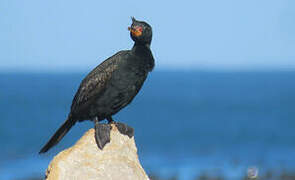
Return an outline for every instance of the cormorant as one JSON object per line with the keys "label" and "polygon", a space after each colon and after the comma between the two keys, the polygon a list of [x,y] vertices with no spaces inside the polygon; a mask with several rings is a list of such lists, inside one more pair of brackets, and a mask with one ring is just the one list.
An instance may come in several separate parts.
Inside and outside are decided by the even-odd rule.
{"label": "cormorant", "polygon": [[[98,122],[106,119],[110,123],[114,123],[112,116],[129,104],[140,90],[149,72],[153,71],[154,63],[154,59],[150,47],[152,39],[152,29],[150,25],[143,21],[138,21],[132,17],[132,25],[128,28],[131,37],[134,42],[134,45],[131,50],[120,51],[103,62],[95,68],[85,77],[80,85],[78,90],[73,99],[70,112],[67,119],[40,151],[39,153],[44,153],[46,152],[60,141],[76,122],[81,122],[85,120],[91,120],[95,122],[95,137],[98,147],[102,149],[107,142],[109,142],[109,135],[103,133],[109,133],[109,130]],[[127,132],[129,128],[124,127]]]}

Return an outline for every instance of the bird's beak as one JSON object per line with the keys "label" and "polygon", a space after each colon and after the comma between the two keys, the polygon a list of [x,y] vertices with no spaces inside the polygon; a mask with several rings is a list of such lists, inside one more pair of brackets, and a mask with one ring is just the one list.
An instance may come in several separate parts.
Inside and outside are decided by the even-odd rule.
{"label": "bird's beak", "polygon": [[133,36],[138,37],[142,35],[142,28],[138,26],[134,26],[136,27],[128,27],[128,29],[131,33]]}

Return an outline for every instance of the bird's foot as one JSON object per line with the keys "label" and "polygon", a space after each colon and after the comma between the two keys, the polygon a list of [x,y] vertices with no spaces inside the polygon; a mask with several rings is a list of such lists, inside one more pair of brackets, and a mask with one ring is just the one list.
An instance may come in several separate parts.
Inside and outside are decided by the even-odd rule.
{"label": "bird's foot", "polygon": [[106,124],[100,124],[98,120],[99,119],[95,119],[95,138],[97,145],[99,148],[99,149],[103,150],[104,146],[108,143],[110,142],[110,132],[112,128],[112,125],[113,123],[121,134],[126,135],[130,138],[132,138],[134,135],[134,129],[126,124],[118,122],[113,121],[113,120],[108,122],[110,123]]}
{"label": "bird's foot", "polygon": [[134,136],[134,129],[126,124],[118,122],[114,122],[114,123],[121,134],[127,135],[130,139],[131,138]]}
{"label": "bird's foot", "polygon": [[102,150],[103,150],[104,146],[108,143],[110,142],[110,136],[111,126],[108,124],[101,124],[97,122],[99,121],[95,122],[95,139],[98,147]]}

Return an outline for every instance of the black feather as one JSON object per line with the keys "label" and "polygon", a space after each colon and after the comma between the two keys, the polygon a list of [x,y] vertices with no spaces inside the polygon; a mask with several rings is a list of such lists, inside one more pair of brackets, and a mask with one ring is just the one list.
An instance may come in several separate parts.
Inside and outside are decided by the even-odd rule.
{"label": "black feather", "polygon": [[69,117],[55,133],[46,144],[40,151],[39,154],[47,152],[48,150],[54,146],[62,139],[75,123],[76,122],[72,120],[70,116]]}
{"label": "black feather", "polygon": [[47,152],[52,147],[58,143],[77,121],[92,120],[96,118],[100,121],[115,114],[130,103],[139,91],[141,88],[148,74],[154,68],[154,59],[150,47],[152,37],[151,28],[146,22],[140,21],[136,21],[135,18],[132,18],[133,23],[143,27],[142,35],[139,39],[131,36],[135,42],[133,47],[131,50],[121,51],[117,53],[103,62],[91,71],[84,79],[81,83],[75,96],[73,99],[69,118],[64,123],[51,138],[47,144],[41,149],[40,153]]}

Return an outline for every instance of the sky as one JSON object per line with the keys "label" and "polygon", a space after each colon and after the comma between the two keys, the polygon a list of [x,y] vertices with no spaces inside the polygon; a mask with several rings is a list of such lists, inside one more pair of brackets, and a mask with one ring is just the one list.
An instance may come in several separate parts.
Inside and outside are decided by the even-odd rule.
{"label": "sky", "polygon": [[91,69],[118,51],[131,48],[133,43],[126,28],[132,23],[130,17],[134,15],[135,19],[147,21],[153,28],[153,39],[151,48],[156,62],[156,69],[231,69],[235,70],[254,69],[295,69],[295,0],[232,0],[158,1],[154,0],[144,1],[109,1],[87,0],[83,1],[67,0],[52,0],[48,1],[34,0],[21,1],[17,0],[0,0],[0,72],[5,70],[28,71],[78,71]]}

